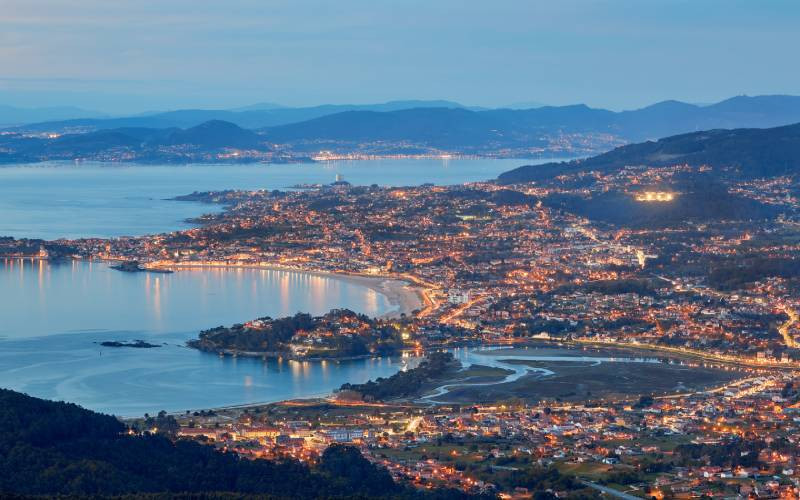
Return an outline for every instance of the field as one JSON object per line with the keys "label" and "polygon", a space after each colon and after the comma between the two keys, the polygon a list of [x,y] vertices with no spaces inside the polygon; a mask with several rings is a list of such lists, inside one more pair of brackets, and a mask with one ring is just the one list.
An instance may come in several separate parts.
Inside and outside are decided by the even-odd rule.
{"label": "field", "polygon": [[580,360],[538,361],[514,359],[503,359],[506,363],[546,369],[555,373],[549,375],[533,372],[513,382],[488,385],[466,385],[453,387],[438,400],[456,403],[490,403],[512,399],[522,399],[528,402],[535,402],[543,399],[575,402],[597,399],[635,399],[642,395],[662,395],[693,392],[722,384],[743,377],[743,372],[738,370],[713,368],[686,364],[659,362],[597,362]]}

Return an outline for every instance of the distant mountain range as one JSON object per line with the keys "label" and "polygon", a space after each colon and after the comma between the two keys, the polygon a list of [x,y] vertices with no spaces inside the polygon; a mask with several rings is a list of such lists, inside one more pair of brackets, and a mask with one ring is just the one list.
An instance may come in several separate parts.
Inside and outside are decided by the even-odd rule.
{"label": "distant mountain range", "polygon": [[[127,127],[54,137],[22,137],[11,135],[0,135],[0,163],[87,159],[115,161],[168,162],[235,161],[282,160],[270,155],[272,149],[266,142],[264,136],[225,121],[213,120],[187,129],[173,128],[162,128]],[[250,156],[239,157],[225,152],[231,150],[251,150]]]}
{"label": "distant mountain range", "polygon": [[[477,141],[508,143],[528,143],[544,134],[549,136],[576,133],[610,134],[626,142],[654,139],[679,133],[720,128],[770,127],[800,122],[800,97],[780,95],[750,97],[739,96],[712,105],[697,105],[668,100],[638,110],[617,112],[580,105],[562,106],[539,106],[528,109],[492,109],[472,108],[450,101],[394,101],[380,104],[358,105],[326,105],[297,108],[283,107],[270,103],[263,103],[234,110],[179,110],[127,117],[107,118],[86,117],[87,111],[75,110],[83,115],[77,119],[39,122],[18,127],[18,131],[63,133],[69,131],[87,131],[127,127],[164,128],[176,127],[187,128],[212,120],[225,120],[247,129],[262,129],[280,139],[285,138],[311,140],[424,140],[443,131],[454,136],[467,134],[466,142],[473,144]],[[440,135],[438,143],[448,145],[460,142]],[[0,107],[0,123],[7,121]],[[68,108],[62,114],[69,115]]]}
{"label": "distant mountain range", "polygon": [[728,169],[729,174],[741,178],[750,178],[786,175],[796,175],[800,173],[800,123],[792,125],[763,129],[710,130],[667,137],[659,140],[627,145],[588,159],[565,162],[523,166],[499,175],[499,181],[505,184],[548,180],[563,174],[585,171],[611,172],[627,166],[666,166],[680,164],[696,166],[706,165]]}
{"label": "distant mountain range", "polygon": [[83,119],[87,118],[100,119],[104,118],[104,114],[102,113],[69,106],[37,108],[23,108],[12,106],[0,105],[0,127],[6,127],[17,126],[28,123],[57,120],[78,119]]}
{"label": "distant mountain range", "polygon": [[699,106],[673,101],[667,101],[634,111],[614,112],[581,105],[555,107],[547,106],[524,110],[501,109],[473,111],[462,108],[437,108],[401,110],[384,112],[352,111],[329,115],[304,122],[265,128],[264,132],[273,142],[322,141],[338,142],[345,141],[409,141],[434,147],[467,150],[538,147],[545,148],[571,134],[586,136],[590,134],[612,136],[620,143],[653,139],[685,132],[720,128],[769,127],[800,122],[800,96],[771,96],[747,97],[741,96],[708,106]]}
{"label": "distant mountain range", "polygon": [[439,155],[446,154],[517,158],[591,156],[625,144],[699,130],[775,127],[800,122],[800,96],[739,96],[716,104],[700,106],[673,101],[667,101],[634,111],[614,112],[580,105],[523,109],[471,109],[450,101],[401,101],[372,105],[334,105],[309,108],[285,108],[269,103],[257,104],[241,110],[184,110],[122,118],[101,119],[89,118],[41,123],[8,129],[0,134],[0,162],[22,162],[55,159],[83,159],[129,161],[158,161],[168,157],[169,161],[216,161],[221,159],[242,160],[236,151],[230,151],[224,155],[205,154],[223,150],[252,150],[247,158],[253,161],[275,161],[276,157],[260,153],[279,151],[281,160],[296,160],[324,153],[328,157],[342,155]]}
{"label": "distant mountain range", "polygon": [[[309,107],[285,107],[272,103],[260,103],[231,110],[214,110],[192,109],[158,112],[126,117],[102,118],[70,116],[77,119],[64,119],[41,121],[16,127],[15,130],[31,132],[50,132],[61,133],[78,130],[89,131],[127,127],[162,128],[178,127],[182,128],[191,127],[210,120],[224,120],[235,124],[243,128],[254,129],[304,121],[328,115],[350,111],[368,111],[385,112],[415,108],[467,108],[455,102],[438,100],[429,101],[417,100],[405,100],[377,104],[355,105],[324,105]],[[2,108],[0,108],[0,123],[3,122]]]}

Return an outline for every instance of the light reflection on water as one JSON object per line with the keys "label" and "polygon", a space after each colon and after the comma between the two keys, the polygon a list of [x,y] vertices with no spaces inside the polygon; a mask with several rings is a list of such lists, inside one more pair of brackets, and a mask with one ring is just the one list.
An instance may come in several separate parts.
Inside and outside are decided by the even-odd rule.
{"label": "light reflection on water", "polygon": [[[293,272],[257,269],[224,269],[182,270],[173,274],[125,273],[111,270],[106,263],[75,261],[58,264],[39,261],[9,259],[0,261],[0,313],[0,386],[30,393],[36,396],[77,402],[93,409],[127,415],[163,410],[176,411],[327,394],[345,382],[362,382],[375,377],[392,375],[401,365],[392,360],[363,360],[325,364],[239,358],[221,358],[184,347],[185,340],[195,337],[199,330],[268,315],[278,317],[303,311],[318,315],[336,307],[346,307],[375,317],[394,309],[384,296],[363,286],[329,277]],[[155,349],[103,348],[97,345],[104,340],[135,340],[167,345]]]}
{"label": "light reflection on water", "polygon": [[87,261],[52,263],[27,259],[1,259],[0,264],[0,302],[3,319],[0,323],[0,338],[36,337],[75,331],[99,330],[116,331],[128,330],[155,333],[204,329],[213,326],[230,324],[267,315],[275,317],[304,312],[322,314],[335,307],[348,307],[371,316],[379,316],[394,308],[383,295],[369,288],[333,277],[286,271],[259,269],[184,269],[173,274],[125,273],[110,269],[106,263]]}
{"label": "light reflection on water", "polygon": [[[360,383],[413,365],[415,358],[318,363],[297,367],[286,362],[220,358],[183,347],[183,343],[203,329],[268,315],[278,317],[301,311],[319,315],[334,307],[347,307],[375,317],[392,309],[383,295],[358,285],[321,276],[266,270],[187,270],[171,275],[131,274],[115,272],[102,263],[74,262],[61,264],[13,260],[0,261],[0,340],[0,386],[28,392],[36,396],[74,401],[96,410],[133,415],[165,409],[174,411],[325,394],[345,382]],[[157,233],[188,227],[185,219],[221,209],[216,206],[165,200],[195,191],[231,189],[284,189],[298,183],[331,183],[339,173],[351,183],[388,185],[453,184],[491,179],[530,160],[378,160],[291,165],[212,165],[156,166],[57,163],[0,167],[0,236],[54,239],[61,237],[106,237]],[[100,349],[95,342],[140,339],[169,345],[155,349]]]}

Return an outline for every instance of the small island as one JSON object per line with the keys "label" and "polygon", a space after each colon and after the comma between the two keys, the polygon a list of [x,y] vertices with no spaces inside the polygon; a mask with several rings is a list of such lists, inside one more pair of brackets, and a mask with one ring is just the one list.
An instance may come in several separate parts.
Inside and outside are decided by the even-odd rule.
{"label": "small island", "polygon": [[147,272],[167,274],[173,273],[173,270],[164,269],[150,268],[142,267],[138,261],[134,260],[129,260],[131,261],[126,261],[110,266],[112,269],[124,272],[134,273],[141,272]]}
{"label": "small island", "polygon": [[396,324],[389,321],[374,319],[347,309],[334,309],[324,315],[315,317],[305,313],[299,313],[293,316],[276,319],[265,317],[229,327],[221,326],[200,332],[198,339],[187,341],[188,347],[224,355],[284,358],[302,360],[349,359],[390,355],[397,353],[403,346],[402,334]]}
{"label": "small island", "polygon": [[157,344],[152,344],[142,340],[134,340],[132,341],[104,341],[100,343],[101,346],[106,347],[113,347],[117,348],[121,347],[138,348],[157,348],[162,346]]}

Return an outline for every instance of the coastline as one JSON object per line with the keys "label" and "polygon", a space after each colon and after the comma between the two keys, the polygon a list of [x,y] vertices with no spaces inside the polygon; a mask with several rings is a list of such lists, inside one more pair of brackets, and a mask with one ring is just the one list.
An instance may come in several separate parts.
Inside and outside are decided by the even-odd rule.
{"label": "coastline", "polygon": [[154,269],[170,269],[174,270],[189,269],[254,269],[303,273],[308,275],[340,280],[368,288],[384,296],[394,309],[385,313],[379,317],[387,319],[398,318],[403,314],[410,315],[412,311],[422,309],[427,301],[424,288],[398,277],[360,274],[300,268],[273,264],[234,264],[207,262],[195,263],[185,263],[160,262],[150,266]]}
{"label": "coastline", "polygon": [[[396,308],[378,317],[386,319],[398,318],[403,314],[409,315],[415,310],[422,310],[430,303],[426,288],[403,278],[393,276],[360,274],[337,271],[330,271],[287,266],[276,264],[231,264],[215,262],[201,262],[197,263],[183,262],[168,262],[162,261],[154,263],[143,262],[141,272],[162,272],[166,270],[199,269],[254,269],[302,273],[308,275],[340,280],[368,288],[386,297],[388,302]],[[28,256],[12,256],[6,258],[37,261],[49,261],[53,259],[36,255]],[[111,264],[126,260],[113,258],[90,258],[75,259],[75,260],[98,261]]]}
{"label": "coastline", "polygon": [[[545,369],[534,369],[524,364],[504,366],[506,359],[513,360],[523,353],[503,352],[505,350],[513,351],[521,348],[548,349],[574,351],[575,357],[640,357],[645,355],[642,350],[603,345],[588,345],[577,343],[537,340],[523,345],[485,344],[468,347],[479,351],[486,348],[492,351],[498,351],[497,360],[489,364],[479,366],[509,370],[513,372],[496,379],[483,380],[480,376],[470,379],[461,379],[457,377],[442,380],[433,388],[425,391],[418,397],[400,398],[379,402],[380,405],[414,407],[436,405],[462,404],[454,401],[438,401],[434,399],[447,392],[431,393],[445,388],[478,386],[483,387],[495,386],[516,381],[535,372],[541,373],[549,371]],[[204,408],[210,411],[233,411],[278,404],[301,405],[330,404],[348,404],[336,400],[334,391],[326,393],[315,393],[302,397],[271,401],[258,401]],[[672,359],[690,362],[703,362],[695,358],[660,352],[649,351],[652,357],[665,356]],[[462,370],[454,372],[454,376],[477,365],[462,363]],[[737,366],[743,378],[748,366]],[[599,352],[588,353],[582,352],[588,349]],[[368,405],[372,403],[363,401],[358,403]],[[715,384],[707,390],[715,390]],[[675,397],[671,394],[663,397]]]}

